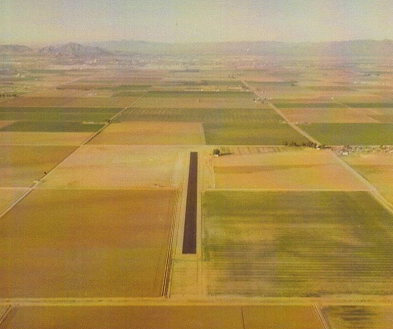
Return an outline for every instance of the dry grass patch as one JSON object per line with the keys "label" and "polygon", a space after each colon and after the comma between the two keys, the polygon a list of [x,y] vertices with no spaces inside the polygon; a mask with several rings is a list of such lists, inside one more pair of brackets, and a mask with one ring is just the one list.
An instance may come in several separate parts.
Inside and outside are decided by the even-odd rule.
{"label": "dry grass patch", "polygon": [[89,138],[93,133],[89,132],[69,132],[65,133],[61,132],[0,132],[0,138],[1,144],[14,145],[28,144],[31,145],[51,145],[56,146],[75,145],[79,145]]}

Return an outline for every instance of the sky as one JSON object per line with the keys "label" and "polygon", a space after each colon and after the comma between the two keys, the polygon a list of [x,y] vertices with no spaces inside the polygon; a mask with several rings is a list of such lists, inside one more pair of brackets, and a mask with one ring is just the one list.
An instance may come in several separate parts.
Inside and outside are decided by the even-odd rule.
{"label": "sky", "polygon": [[0,43],[41,44],[75,42],[86,42],[120,40],[139,40],[159,42],[206,42],[229,41],[275,41],[310,42],[337,41],[359,39],[393,39],[393,0],[33,0],[0,0]]}

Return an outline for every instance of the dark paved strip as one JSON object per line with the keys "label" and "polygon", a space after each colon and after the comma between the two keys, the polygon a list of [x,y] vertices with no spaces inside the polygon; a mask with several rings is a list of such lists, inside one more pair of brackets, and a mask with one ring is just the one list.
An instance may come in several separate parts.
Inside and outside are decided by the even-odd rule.
{"label": "dark paved strip", "polygon": [[198,162],[198,152],[190,152],[190,162],[189,175],[187,196],[187,200],[185,222],[183,244],[183,254],[196,254],[196,231],[197,223],[196,225],[197,209],[197,196]]}

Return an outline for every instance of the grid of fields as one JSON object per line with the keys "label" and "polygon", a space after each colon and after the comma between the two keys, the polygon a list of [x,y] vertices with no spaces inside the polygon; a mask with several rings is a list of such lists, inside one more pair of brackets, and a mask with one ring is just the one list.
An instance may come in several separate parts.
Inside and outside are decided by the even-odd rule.
{"label": "grid of fields", "polygon": [[324,296],[344,294],[388,295],[393,293],[391,275],[393,268],[393,238],[392,234],[393,216],[366,192],[258,192],[236,191],[208,191],[203,195],[204,233],[203,256],[205,264],[207,292],[212,295],[228,295],[290,297]]}

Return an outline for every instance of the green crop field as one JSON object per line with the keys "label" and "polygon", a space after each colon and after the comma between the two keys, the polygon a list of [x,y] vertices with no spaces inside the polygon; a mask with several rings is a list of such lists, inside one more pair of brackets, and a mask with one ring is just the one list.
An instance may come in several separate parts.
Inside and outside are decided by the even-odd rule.
{"label": "green crop field", "polygon": [[79,112],[81,113],[73,112],[68,113],[66,112],[59,112],[47,113],[14,111],[12,112],[0,112],[0,120],[25,121],[49,121],[51,122],[58,121],[62,122],[67,121],[82,122],[86,121],[91,122],[102,122],[108,120],[115,115],[111,112],[105,113],[104,112],[98,113],[88,113]]}
{"label": "green crop field", "polygon": [[214,295],[247,295],[252,296],[291,297],[324,296],[345,294],[374,295],[389,295],[393,293],[393,215],[386,210],[367,192],[278,192],[208,191],[203,194],[203,257],[208,293]]}
{"label": "green crop field", "polygon": [[44,114],[59,113],[63,114],[74,113],[95,113],[93,114],[102,113],[112,113],[113,115],[119,112],[122,108],[92,108],[84,107],[80,108],[74,107],[76,108],[58,107],[0,107],[0,114],[3,113],[14,112],[18,113],[22,112],[27,113]]}
{"label": "green crop field", "polygon": [[105,125],[101,124],[84,124],[76,122],[55,122],[33,121],[18,121],[0,129],[0,132],[93,132],[97,131]]}
{"label": "green crop field", "polygon": [[118,117],[118,121],[161,121],[184,122],[222,123],[249,123],[262,122],[266,123],[284,121],[273,109],[141,109],[135,108],[126,111]]}
{"label": "green crop field", "polygon": [[342,123],[314,123],[316,124],[298,125],[301,129],[309,133],[313,137],[320,142],[327,145],[393,145],[393,124],[385,123],[354,123],[350,124]]}
{"label": "green crop field", "polygon": [[205,135],[206,143],[212,145],[282,145],[286,143],[290,143],[295,142],[299,144],[308,142],[308,140],[287,124],[281,123],[250,123],[246,124],[238,123],[223,124],[215,123],[203,124]]}

